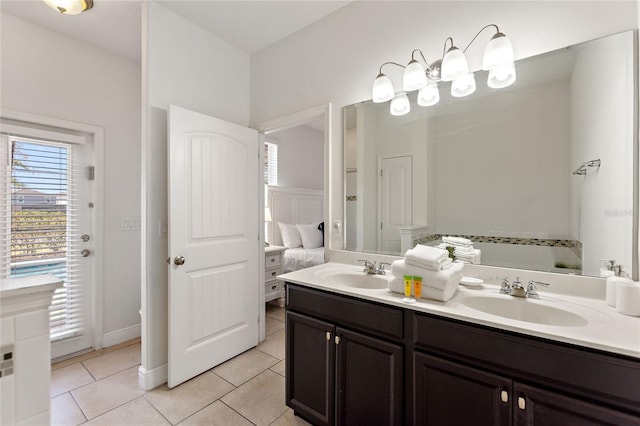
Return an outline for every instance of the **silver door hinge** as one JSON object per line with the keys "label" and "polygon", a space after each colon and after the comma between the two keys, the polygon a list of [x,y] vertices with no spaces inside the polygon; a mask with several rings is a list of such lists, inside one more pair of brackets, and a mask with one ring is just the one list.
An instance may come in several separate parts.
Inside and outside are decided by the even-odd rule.
{"label": "silver door hinge", "polygon": [[95,166],[87,166],[86,169],[86,176],[88,180],[95,180]]}

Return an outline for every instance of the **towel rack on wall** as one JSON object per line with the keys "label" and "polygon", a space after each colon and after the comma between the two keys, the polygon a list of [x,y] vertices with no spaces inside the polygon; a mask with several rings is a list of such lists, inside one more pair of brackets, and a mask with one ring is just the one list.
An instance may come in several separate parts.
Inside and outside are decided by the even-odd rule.
{"label": "towel rack on wall", "polygon": [[601,160],[599,159],[595,159],[597,160],[593,160],[582,163],[572,174],[575,175],[586,175],[589,169],[590,168],[594,168],[598,169],[599,168],[601,164]]}

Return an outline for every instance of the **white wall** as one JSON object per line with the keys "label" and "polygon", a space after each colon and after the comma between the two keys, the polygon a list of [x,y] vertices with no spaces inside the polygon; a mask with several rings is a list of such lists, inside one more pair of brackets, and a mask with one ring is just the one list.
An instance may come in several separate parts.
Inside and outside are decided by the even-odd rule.
{"label": "white wall", "polygon": [[143,238],[142,266],[143,270],[143,327],[141,379],[146,388],[154,387],[166,381],[167,344],[167,260],[168,253],[166,229],[167,222],[167,111],[169,104],[174,104],[241,125],[247,125],[249,121],[249,56],[155,2],[143,2],[143,150],[144,156],[142,166],[143,212],[146,222]]}
{"label": "white wall", "polygon": [[[573,44],[638,27],[637,2],[621,1],[589,1],[473,2],[354,2],[288,38],[252,56],[251,94],[251,122],[257,123],[296,112],[314,105],[331,102],[333,106],[330,157],[330,202],[329,221],[343,220],[342,131],[342,107],[371,97],[370,90],[380,65],[386,61],[408,62],[412,48],[421,47],[428,58],[439,58],[444,40],[450,35],[463,47],[483,25],[495,22],[514,44],[516,59],[527,57]],[[490,36],[488,32],[467,52],[472,69],[479,69],[484,45]],[[342,247],[342,234],[332,227],[328,246],[333,249]],[[389,76],[399,83],[402,71],[389,68]],[[330,259],[341,254],[330,251]],[[294,94],[290,96],[282,96],[283,92]]]}
{"label": "white wall", "polygon": [[267,136],[267,141],[276,143],[278,147],[278,186],[314,189],[322,190],[324,186],[324,134],[305,126],[297,126],[272,133]]}
{"label": "white wall", "polygon": [[[491,97],[465,98],[464,107],[452,108],[453,112],[435,117],[428,122],[429,141],[437,146],[430,167],[435,167],[436,190],[428,196],[436,208],[437,233],[562,239],[569,238],[569,89],[567,80],[547,86],[519,92],[516,97],[507,92],[491,92]],[[501,122],[497,128],[494,124],[497,116]]]}
{"label": "white wall", "polygon": [[121,231],[121,220],[127,218],[140,219],[140,65],[88,44],[68,37],[4,13],[1,18],[1,75],[1,104],[4,109],[89,124],[104,128],[104,154],[105,206],[96,206],[104,210],[104,232],[103,321],[107,344],[113,344],[139,335],[140,281],[139,255],[140,231]]}

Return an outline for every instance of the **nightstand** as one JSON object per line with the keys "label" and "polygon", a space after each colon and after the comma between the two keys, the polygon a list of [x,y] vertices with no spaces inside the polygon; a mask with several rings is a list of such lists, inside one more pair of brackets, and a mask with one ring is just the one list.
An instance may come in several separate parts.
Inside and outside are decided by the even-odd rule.
{"label": "nightstand", "polygon": [[285,303],[284,290],[284,284],[276,278],[278,275],[282,274],[283,260],[283,253],[286,248],[284,247],[271,245],[271,246],[265,248],[265,303],[279,298],[279,303],[280,307],[284,307]]}

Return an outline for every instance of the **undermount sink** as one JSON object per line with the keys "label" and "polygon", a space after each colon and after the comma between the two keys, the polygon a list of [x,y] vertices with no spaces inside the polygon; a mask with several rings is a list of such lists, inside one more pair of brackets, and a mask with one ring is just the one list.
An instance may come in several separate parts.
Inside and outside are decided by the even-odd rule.
{"label": "undermount sink", "polygon": [[381,275],[370,275],[363,272],[352,273],[342,272],[323,274],[323,279],[335,284],[350,287],[362,289],[384,289],[388,288],[388,279]]}
{"label": "undermount sink", "polygon": [[574,327],[584,326],[589,323],[585,318],[575,313],[560,308],[548,306],[535,301],[528,300],[523,298],[503,298],[476,296],[472,296],[464,298],[461,303],[472,309],[484,312],[488,314],[519,321],[548,325]]}

